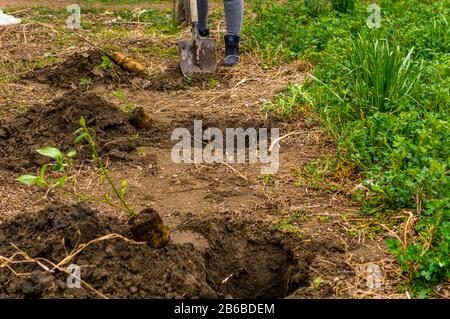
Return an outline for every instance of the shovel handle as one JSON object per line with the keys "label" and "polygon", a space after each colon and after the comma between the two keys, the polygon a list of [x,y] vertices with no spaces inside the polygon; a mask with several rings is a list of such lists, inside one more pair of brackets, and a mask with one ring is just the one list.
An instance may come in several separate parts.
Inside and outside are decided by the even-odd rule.
{"label": "shovel handle", "polygon": [[190,5],[191,19],[192,23],[197,23],[198,21],[198,15],[197,0],[190,0]]}

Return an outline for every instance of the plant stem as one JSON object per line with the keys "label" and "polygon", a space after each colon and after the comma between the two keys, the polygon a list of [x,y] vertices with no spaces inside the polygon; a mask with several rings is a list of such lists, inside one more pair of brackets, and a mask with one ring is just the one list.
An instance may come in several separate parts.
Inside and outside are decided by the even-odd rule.
{"label": "plant stem", "polygon": [[98,165],[100,169],[101,173],[107,180],[114,192],[129,215],[130,220],[136,217],[136,214],[133,208],[130,207],[117,189],[110,177],[108,171],[98,153],[96,147],[95,142],[89,132],[89,128],[84,125],[83,124],[82,128],[85,135],[85,139],[89,145],[94,159]]}

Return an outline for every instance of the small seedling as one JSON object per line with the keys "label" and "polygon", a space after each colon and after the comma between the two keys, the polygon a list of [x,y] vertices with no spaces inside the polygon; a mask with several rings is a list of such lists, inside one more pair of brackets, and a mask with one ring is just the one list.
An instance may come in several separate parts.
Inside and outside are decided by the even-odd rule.
{"label": "small seedling", "polygon": [[120,89],[115,91],[114,92],[113,90],[112,95],[115,97],[120,100],[125,101],[126,97],[126,93],[122,90]]}
{"label": "small seedling", "polygon": [[136,106],[134,104],[130,103],[126,102],[128,103],[126,103],[122,106],[120,110],[125,113],[130,113]]}
{"label": "small seedling", "polygon": [[217,79],[213,78],[212,78],[208,80],[208,87],[209,89],[213,89],[217,87],[219,83]]}
{"label": "small seedling", "polygon": [[19,182],[29,185],[33,185],[41,187],[63,186],[67,178],[65,174],[56,180],[51,180],[47,179],[46,174],[48,166],[50,165],[53,171],[62,173],[70,163],[69,159],[76,155],[76,150],[71,150],[65,153],[54,147],[48,146],[37,149],[37,153],[50,158],[55,161],[49,164],[44,164],[39,171],[39,175],[27,175],[29,174],[22,175],[16,178]]}
{"label": "small seedling", "polygon": [[301,238],[304,236],[304,232],[302,229],[298,228],[296,224],[303,221],[308,218],[306,216],[299,213],[295,213],[290,216],[286,218],[282,218],[278,220],[275,227],[279,230],[283,232],[291,233]]}
{"label": "small seedling", "polygon": [[29,174],[22,175],[16,178],[16,180],[27,185],[33,185],[41,187],[45,187],[49,185],[48,184],[45,178],[45,174],[47,169],[47,163],[40,168],[39,175],[27,175]]}
{"label": "small seedling", "polygon": [[274,184],[275,182],[275,176],[272,174],[262,174],[257,177],[257,179],[262,181],[265,184]]}
{"label": "small seedling", "polygon": [[82,86],[87,87],[93,84],[92,79],[88,77],[82,77],[84,78],[80,78],[79,85]]}
{"label": "small seedling", "polygon": [[315,289],[317,289],[322,286],[325,285],[330,284],[330,281],[326,280],[319,276],[320,277],[315,278],[312,283],[312,287]]}
{"label": "small seedling", "polygon": [[110,58],[106,56],[103,56],[101,57],[102,61],[97,67],[104,70],[111,69],[113,68],[113,63]]}
{"label": "small seedling", "polygon": [[[87,143],[91,150],[92,155],[94,160],[97,164],[100,170],[102,178],[106,179],[115,194],[128,214],[129,216],[129,221],[133,221],[136,217],[135,210],[126,202],[125,197],[126,181],[122,181],[121,189],[118,189],[113,182],[109,175],[108,169],[106,168],[104,163],[98,153],[95,140],[96,135],[95,131],[91,128],[87,126],[85,118],[81,116],[80,123],[80,127],[72,134],[76,135],[74,142],[75,144],[79,143],[83,141]],[[110,197],[106,192],[105,200],[109,201]]]}
{"label": "small seedling", "polygon": [[330,219],[330,217],[325,215],[320,215],[319,217],[318,215],[318,219],[320,222],[324,222]]}
{"label": "small seedling", "polygon": [[183,81],[183,88],[184,90],[188,90],[191,86],[193,82],[193,80],[192,75],[191,77],[190,75],[186,77]]}
{"label": "small seedling", "polygon": [[139,147],[138,150],[138,154],[139,152],[140,156],[145,157],[147,155],[145,147]]}

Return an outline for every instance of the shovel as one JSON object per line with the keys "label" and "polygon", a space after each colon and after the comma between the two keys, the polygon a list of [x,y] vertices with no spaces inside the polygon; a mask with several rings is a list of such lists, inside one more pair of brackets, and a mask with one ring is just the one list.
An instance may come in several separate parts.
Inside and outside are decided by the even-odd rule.
{"label": "shovel", "polygon": [[215,41],[210,38],[203,38],[199,36],[198,29],[198,21],[197,0],[190,0],[190,8],[192,24],[192,40],[183,40],[179,42],[180,54],[180,67],[183,74],[186,77],[194,73],[214,73],[216,69],[215,52]]}

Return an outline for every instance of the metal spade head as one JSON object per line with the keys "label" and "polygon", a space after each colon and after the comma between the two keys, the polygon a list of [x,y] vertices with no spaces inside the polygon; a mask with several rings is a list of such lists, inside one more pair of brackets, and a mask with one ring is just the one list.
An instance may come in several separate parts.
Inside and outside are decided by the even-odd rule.
{"label": "metal spade head", "polygon": [[179,42],[180,56],[180,67],[182,72],[184,76],[188,76],[194,73],[214,73],[216,69],[215,50],[215,41],[210,38],[205,38],[195,37],[190,40],[183,40]]}

